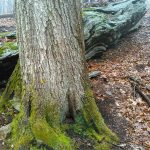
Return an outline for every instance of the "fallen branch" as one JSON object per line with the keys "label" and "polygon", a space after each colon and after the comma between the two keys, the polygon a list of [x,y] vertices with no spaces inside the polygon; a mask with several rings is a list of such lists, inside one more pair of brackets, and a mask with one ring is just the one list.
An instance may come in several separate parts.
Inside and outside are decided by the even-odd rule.
{"label": "fallen branch", "polygon": [[135,86],[135,89],[143,99],[144,101],[145,99],[145,103],[146,101],[149,106],[150,108],[150,100],[148,96],[143,92],[142,92],[138,86]]}
{"label": "fallen branch", "polygon": [[135,77],[129,77],[131,76],[127,77],[132,81],[136,82],[136,83],[141,85],[141,83],[143,87],[143,84]]}
{"label": "fallen branch", "polygon": [[142,98],[148,105],[150,108],[150,100],[148,96],[142,91],[141,90],[137,84],[133,82],[131,82],[132,87],[134,87],[134,89]]}
{"label": "fallen branch", "polygon": [[144,88],[149,91],[150,91],[150,87],[145,84],[141,81],[140,81],[135,77],[128,77],[130,80],[141,86],[143,87],[141,88]]}

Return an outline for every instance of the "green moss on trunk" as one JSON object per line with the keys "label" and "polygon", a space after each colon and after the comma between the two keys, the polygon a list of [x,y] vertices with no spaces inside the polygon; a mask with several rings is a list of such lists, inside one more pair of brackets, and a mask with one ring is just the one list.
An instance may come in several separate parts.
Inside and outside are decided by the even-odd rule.
{"label": "green moss on trunk", "polygon": [[83,110],[83,115],[85,120],[87,124],[91,124],[92,126],[98,134],[105,137],[105,140],[109,142],[118,141],[118,139],[116,135],[108,128],[104,122],[104,120],[101,115],[95,102],[94,96],[93,95],[93,91],[91,90],[89,85],[87,84],[85,88],[85,99],[86,99],[84,103]]}
{"label": "green moss on trunk", "polygon": [[76,149],[73,143],[75,143],[71,139],[66,133],[66,131],[71,130],[80,135],[92,140],[95,145],[95,150],[107,150],[111,149],[111,144],[117,143],[119,141],[117,137],[106,125],[96,105],[93,93],[88,83],[85,84],[85,97],[82,99],[83,103],[83,109],[79,111],[75,117],[75,123],[68,126],[64,131],[63,124],[60,120],[60,115],[57,111],[57,104],[48,104],[44,107],[44,111],[39,111],[39,107],[36,105],[37,99],[40,99],[32,88],[28,89],[30,92],[31,108],[29,116],[27,114],[26,107],[25,109],[24,99],[29,99],[23,94],[29,93],[24,89],[23,91],[22,81],[21,79],[19,63],[18,63],[11,77],[3,94],[1,98],[1,108],[13,97],[19,98],[21,103],[21,110],[17,117],[13,121],[12,125],[11,144],[13,144],[15,150],[19,150],[21,148],[28,149],[26,148],[35,149],[40,149],[40,147],[47,147],[59,150],[71,150]]}
{"label": "green moss on trunk", "polygon": [[[68,137],[62,129],[60,123],[59,115],[56,112],[58,105],[52,105],[46,106],[44,111],[39,109],[38,103],[36,103],[37,99],[41,99],[41,97],[34,91],[32,87],[31,87],[27,90],[23,90],[22,97],[22,105],[20,114],[15,118],[12,124],[12,131],[11,142],[14,146],[14,149],[17,150],[24,148],[25,149],[29,148],[38,150],[41,146],[44,147],[46,146],[55,150],[73,150],[74,148],[72,140]],[[28,97],[30,97],[31,105],[31,109],[29,113],[26,110],[26,106],[24,105],[24,101],[27,97],[28,95],[32,95]],[[50,119],[48,118],[51,117]]]}
{"label": "green moss on trunk", "polygon": [[31,126],[30,128],[29,124],[25,124],[24,125],[25,121],[23,118],[23,114],[21,113],[13,120],[12,125],[12,132],[11,136],[10,145],[14,147],[15,150],[19,150],[19,149],[24,147],[29,148],[31,143],[32,143],[34,137],[31,131]]}
{"label": "green moss on trunk", "polygon": [[95,102],[95,101],[92,90],[91,90],[89,85],[86,81],[85,86],[85,96],[83,99],[83,108],[80,113],[78,113],[75,119],[75,124],[74,124],[70,126],[70,130],[71,130],[77,134],[84,137],[92,140],[95,145],[95,149],[98,150],[110,150],[112,145],[115,144],[119,143],[119,139],[116,134],[111,131],[107,126],[104,121],[101,115]]}
{"label": "green moss on trunk", "polygon": [[21,99],[22,87],[22,82],[21,78],[20,67],[19,62],[18,62],[15,68],[15,69],[12,74],[3,93],[1,97],[0,98],[0,109],[4,109],[2,108],[6,105],[4,104],[7,104],[8,100],[10,100],[14,98]]}
{"label": "green moss on trunk", "polygon": [[74,149],[73,146],[71,139],[65,135],[61,129],[56,127],[54,128],[53,128],[49,125],[45,119],[37,118],[33,118],[33,116],[32,115],[29,119],[29,123],[26,119],[26,122],[24,116],[20,115],[13,121],[12,128],[12,135],[11,142],[13,145],[15,150],[20,150],[18,149],[24,148],[25,149],[34,147],[34,149],[38,149],[42,146],[39,145],[47,145],[47,147],[52,148],[55,150],[72,150]]}

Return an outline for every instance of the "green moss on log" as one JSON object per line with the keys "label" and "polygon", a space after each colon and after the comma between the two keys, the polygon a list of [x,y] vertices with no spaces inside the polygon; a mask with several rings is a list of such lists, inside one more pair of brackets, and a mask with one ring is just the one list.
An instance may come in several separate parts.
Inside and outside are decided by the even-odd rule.
{"label": "green moss on log", "polygon": [[0,34],[0,38],[5,38],[6,36],[7,35],[12,33],[10,32],[1,32]]}

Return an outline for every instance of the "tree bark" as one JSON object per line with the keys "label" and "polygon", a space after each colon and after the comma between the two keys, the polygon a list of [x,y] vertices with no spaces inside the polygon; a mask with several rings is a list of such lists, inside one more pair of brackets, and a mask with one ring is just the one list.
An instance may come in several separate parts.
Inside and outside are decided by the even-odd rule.
{"label": "tree bark", "polygon": [[25,84],[25,89],[30,89],[28,93],[31,93],[31,87],[41,98],[43,104],[41,106],[41,100],[37,99],[35,101],[37,107],[39,111],[44,111],[42,106],[44,103],[49,104],[57,105],[56,111],[61,114],[61,121],[65,118],[66,114],[69,114],[71,110],[74,114],[74,111],[81,109],[82,105],[80,100],[84,95],[83,81],[84,75],[83,51],[84,47],[82,29],[81,30],[80,1],[72,2],[71,0],[66,2],[54,1],[23,1],[17,0],[16,11],[17,9],[17,16],[18,34],[20,54],[20,60],[23,80]]}
{"label": "tree bark", "polygon": [[107,127],[104,122],[95,103],[92,92],[89,86],[87,79],[86,70],[84,62],[84,42],[81,17],[80,0],[73,1],[71,0],[63,1],[57,0],[53,1],[41,0],[38,1],[34,0],[16,0],[16,9],[18,38],[20,61],[22,84],[22,104],[21,111],[17,118],[13,122],[12,137],[15,149],[25,149],[33,147],[35,142],[38,145],[39,140],[48,147],[58,150],[67,150],[74,149],[70,138],[63,133],[60,126],[65,122],[67,118],[71,118],[76,122],[76,117],[81,116],[86,125],[86,130],[90,132],[90,135],[94,136],[96,140],[100,141],[104,139],[108,142],[117,140],[116,135],[111,132]]}

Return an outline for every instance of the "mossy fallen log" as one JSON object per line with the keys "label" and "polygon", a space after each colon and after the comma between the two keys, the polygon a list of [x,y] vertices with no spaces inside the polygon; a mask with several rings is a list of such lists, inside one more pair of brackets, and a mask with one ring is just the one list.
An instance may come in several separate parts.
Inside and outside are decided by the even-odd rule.
{"label": "mossy fallen log", "polygon": [[86,59],[89,59],[98,54],[98,53],[102,53],[104,51],[109,47],[116,44],[120,38],[138,27],[138,24],[141,19],[144,15],[146,11],[146,7],[145,0],[123,0],[125,1],[115,2],[117,3],[112,3],[104,7],[94,7],[86,8],[83,10],[84,30],[85,39],[86,55]]}

